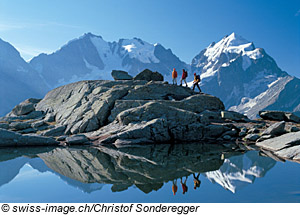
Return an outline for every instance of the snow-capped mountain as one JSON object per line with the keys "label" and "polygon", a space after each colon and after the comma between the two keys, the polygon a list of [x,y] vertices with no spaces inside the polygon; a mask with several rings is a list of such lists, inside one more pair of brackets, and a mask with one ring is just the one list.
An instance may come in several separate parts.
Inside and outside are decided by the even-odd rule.
{"label": "snow-capped mountain", "polygon": [[[191,64],[192,68],[195,72],[201,73],[203,91],[219,97],[224,102],[226,107],[228,108],[241,105],[251,101],[247,107],[253,106],[254,98],[258,101],[257,95],[261,97],[263,92],[270,91],[274,91],[274,89],[270,90],[270,88],[277,86],[277,92],[277,94],[281,93],[278,90],[283,90],[283,88],[278,88],[278,84],[287,84],[291,78],[287,73],[282,71],[277,65],[273,58],[272,58],[261,48],[256,48],[254,44],[234,33],[230,35],[225,37],[217,43],[213,43],[207,48],[202,51],[193,59]],[[261,105],[264,108],[271,105],[277,99],[274,99],[269,103]],[[234,108],[244,113],[246,108]],[[255,111],[255,116],[258,111]]]}
{"label": "snow-capped mountain", "polygon": [[36,97],[40,98],[49,90],[44,83],[37,72],[26,62],[22,59],[18,51],[10,44],[0,39],[0,116],[3,115],[13,108],[17,104],[26,99],[32,97]]}
{"label": "snow-capped mountain", "polygon": [[211,182],[219,184],[226,189],[234,193],[238,190],[241,189],[249,184],[254,183],[255,179],[263,177],[276,163],[272,158],[259,156],[259,152],[255,151],[250,151],[243,155],[235,156],[228,159],[225,159],[223,164],[219,170],[208,172],[204,174]]}
{"label": "snow-capped mountain", "polygon": [[135,75],[147,68],[154,71],[158,71],[166,76],[170,75],[173,67],[180,69],[188,68],[188,65],[175,56],[170,49],[165,49],[161,44],[151,44],[137,38],[131,39],[121,39],[117,42],[107,42],[100,36],[96,36],[90,33],[88,33],[77,39],[71,41],[54,53],[49,55],[42,54],[34,58],[30,61],[30,65],[38,71],[47,82],[48,86],[52,88],[68,83],[81,80],[104,79],[111,80],[111,70],[124,70],[128,72],[132,75]]}

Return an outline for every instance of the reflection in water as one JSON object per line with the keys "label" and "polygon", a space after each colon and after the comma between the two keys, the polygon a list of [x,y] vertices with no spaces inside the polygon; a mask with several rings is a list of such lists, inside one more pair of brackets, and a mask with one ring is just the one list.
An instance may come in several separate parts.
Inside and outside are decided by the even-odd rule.
{"label": "reflection in water", "polygon": [[262,177],[267,171],[273,167],[275,163],[272,159],[259,157],[258,152],[252,152],[246,156],[241,155],[243,152],[232,152],[232,150],[222,146],[197,144],[177,145],[159,144],[161,145],[149,145],[125,147],[119,149],[110,147],[60,148],[41,148],[19,149],[1,149],[0,154],[0,187],[9,182],[18,175],[21,168],[27,163],[33,168],[41,172],[49,171],[54,173],[70,185],[89,193],[102,188],[104,184],[112,184],[111,191],[116,192],[123,191],[134,185],[145,193],[160,189],[166,182],[172,181],[172,191],[174,196],[178,190],[178,181],[179,179],[183,194],[188,192],[187,178],[192,175],[194,182],[194,189],[199,188],[201,183],[199,179],[200,173],[205,174],[211,181],[215,181],[233,192],[245,181],[254,181],[255,177]]}
{"label": "reflection in water", "polygon": [[214,183],[218,183],[219,184],[226,189],[234,193],[239,189],[249,184],[249,183],[253,183],[256,178],[264,177],[267,171],[269,171],[276,163],[276,161],[268,157],[259,156],[259,153],[256,151],[250,151],[244,155],[235,156],[228,159],[225,159],[224,163],[219,170],[214,171],[205,173],[205,175],[208,179]]}

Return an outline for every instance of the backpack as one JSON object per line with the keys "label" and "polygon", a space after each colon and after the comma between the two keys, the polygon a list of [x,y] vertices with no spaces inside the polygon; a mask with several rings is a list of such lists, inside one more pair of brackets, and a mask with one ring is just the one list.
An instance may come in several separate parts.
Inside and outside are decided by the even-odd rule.
{"label": "backpack", "polygon": [[185,71],[185,77],[188,77],[188,73],[189,72]]}
{"label": "backpack", "polygon": [[200,76],[201,75],[197,75],[196,78],[197,79],[200,81],[201,81]]}

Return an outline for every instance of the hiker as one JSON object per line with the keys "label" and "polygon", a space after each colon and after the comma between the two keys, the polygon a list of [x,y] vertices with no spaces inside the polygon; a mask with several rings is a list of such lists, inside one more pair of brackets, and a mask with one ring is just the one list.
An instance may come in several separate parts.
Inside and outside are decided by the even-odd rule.
{"label": "hiker", "polygon": [[180,182],[182,186],[183,194],[185,194],[188,190],[188,188],[186,184],[187,180],[187,176],[184,182],[182,182],[182,178],[181,177],[181,182]]}
{"label": "hiker", "polygon": [[200,81],[201,79],[200,80],[200,75],[197,75],[195,72],[194,75],[193,88],[193,92],[195,88],[196,85],[198,87],[200,94],[202,92],[199,86]]}
{"label": "hiker", "polygon": [[177,70],[176,72],[175,68],[173,68],[172,75],[173,84],[176,84],[177,86]]}
{"label": "hiker", "polygon": [[183,70],[182,77],[180,81],[180,86],[182,86],[182,81],[184,81],[186,85],[187,88],[188,86],[186,80],[186,79],[188,75],[187,71],[184,69]]}
{"label": "hiker", "polygon": [[195,176],[194,172],[193,174],[194,180],[194,189],[199,188],[201,183],[201,181],[199,179],[200,174],[199,172],[197,176]]}
{"label": "hiker", "polygon": [[173,181],[172,190],[174,196],[176,193],[178,188],[177,185],[177,179],[176,179],[174,180]]}

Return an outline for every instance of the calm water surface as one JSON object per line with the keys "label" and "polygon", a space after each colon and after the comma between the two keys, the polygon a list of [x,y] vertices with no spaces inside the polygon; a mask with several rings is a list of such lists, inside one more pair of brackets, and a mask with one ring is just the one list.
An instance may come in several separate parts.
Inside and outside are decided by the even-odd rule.
{"label": "calm water surface", "polygon": [[[245,152],[232,150],[223,146],[190,144],[188,145],[151,145],[120,148],[105,147],[95,148],[49,148],[9,149],[0,149],[0,202],[188,202],[300,202],[300,164],[289,162],[277,162],[270,158],[262,156],[256,151]],[[200,187],[194,189],[194,176],[201,181]],[[187,191],[184,195],[181,182],[187,186]],[[177,191],[174,196],[172,190],[173,185],[173,189],[177,184]]]}

